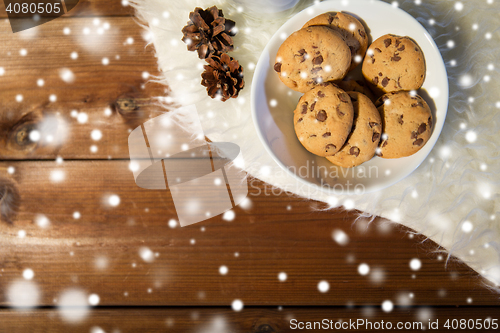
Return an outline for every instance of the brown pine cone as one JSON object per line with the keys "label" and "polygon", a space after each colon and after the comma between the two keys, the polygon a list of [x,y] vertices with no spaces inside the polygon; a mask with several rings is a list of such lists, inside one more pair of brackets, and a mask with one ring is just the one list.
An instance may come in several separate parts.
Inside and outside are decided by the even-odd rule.
{"label": "brown pine cone", "polygon": [[190,12],[190,20],[186,26],[182,29],[184,36],[181,40],[188,45],[188,51],[198,51],[198,55],[200,59],[205,59],[214,54],[218,54],[228,52],[233,50],[233,41],[231,37],[235,35],[235,22],[224,18],[222,10],[220,10],[215,6],[205,9],[197,7],[194,12]]}
{"label": "brown pine cone", "polygon": [[236,98],[238,95],[240,90],[244,88],[243,70],[238,61],[234,59],[224,52],[221,56],[213,55],[206,60],[208,64],[204,66],[205,71],[202,74],[202,80],[201,84],[207,88],[208,95],[213,98],[220,96],[221,100],[225,101],[231,98]]}

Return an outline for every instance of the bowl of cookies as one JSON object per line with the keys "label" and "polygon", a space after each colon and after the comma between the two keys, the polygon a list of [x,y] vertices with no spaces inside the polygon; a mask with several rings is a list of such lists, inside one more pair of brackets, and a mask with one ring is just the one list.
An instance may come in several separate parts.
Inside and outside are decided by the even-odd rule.
{"label": "bowl of cookies", "polygon": [[333,0],[316,4],[297,14],[286,22],[272,37],[261,55],[253,77],[251,97],[252,116],[260,139],[267,151],[284,170],[301,181],[327,193],[338,194],[354,194],[374,192],[392,185],[408,176],[424,161],[436,143],[445,121],[448,105],[448,81],[445,65],[438,48],[429,34],[411,15],[392,5],[377,0]]}

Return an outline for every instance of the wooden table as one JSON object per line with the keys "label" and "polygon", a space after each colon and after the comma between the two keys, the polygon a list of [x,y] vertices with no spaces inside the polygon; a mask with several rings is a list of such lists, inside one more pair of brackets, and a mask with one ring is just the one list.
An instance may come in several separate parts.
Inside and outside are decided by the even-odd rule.
{"label": "wooden table", "polygon": [[[162,112],[153,97],[168,95],[168,88],[146,81],[159,74],[152,45],[146,46],[143,31],[132,16],[133,10],[116,0],[84,0],[67,15],[28,32],[12,34],[3,8],[0,24],[0,66],[6,72],[0,77],[1,123],[0,195],[13,211],[3,211],[0,242],[0,332],[203,332],[291,332],[289,320],[309,321],[329,318],[335,321],[363,318],[375,321],[426,321],[429,315],[443,324],[446,319],[495,318],[500,314],[498,295],[492,293],[476,273],[447,254],[434,243],[408,229],[381,219],[370,222],[354,211],[326,210],[324,204],[303,200],[283,193],[273,194],[272,188],[252,178],[248,206],[236,208],[234,221],[225,221],[219,216],[191,226],[171,228],[168,221],[177,218],[169,191],[150,191],[138,188],[129,169],[127,138],[130,130]],[[69,323],[57,306],[70,291],[85,298],[98,294],[98,303],[77,322]],[[12,309],[12,291],[16,283],[33,287],[39,292],[38,307],[24,310]],[[30,139],[30,132],[42,126],[53,126],[54,138]],[[349,243],[343,246],[332,240],[332,233],[339,228],[349,236]],[[243,301],[244,309],[238,313],[230,308],[235,299]],[[121,203],[115,207],[106,203],[110,195],[118,195]],[[413,258],[421,260],[421,269],[414,271],[408,265]],[[357,270],[362,263],[368,264],[371,273],[362,276]],[[385,313],[380,306],[387,299],[396,307]],[[319,281],[327,281],[330,289],[322,294],[318,289]],[[96,142],[90,135],[95,128],[101,131],[103,137]],[[286,282],[277,278],[280,272],[286,273]],[[220,274],[220,266],[227,266],[227,275]],[[66,134],[63,141],[53,140],[62,133]]]}

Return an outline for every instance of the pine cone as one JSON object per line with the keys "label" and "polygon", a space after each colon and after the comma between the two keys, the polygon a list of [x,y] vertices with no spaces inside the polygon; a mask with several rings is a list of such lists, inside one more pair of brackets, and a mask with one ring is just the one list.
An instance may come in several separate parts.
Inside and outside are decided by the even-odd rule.
{"label": "pine cone", "polygon": [[243,70],[238,61],[234,59],[224,52],[221,56],[213,55],[206,60],[208,64],[204,66],[205,71],[202,74],[202,80],[201,84],[207,88],[208,95],[213,98],[220,96],[221,100],[225,101],[231,98],[236,98],[238,95],[240,90],[244,88]]}
{"label": "pine cone", "polygon": [[233,50],[233,39],[230,37],[236,35],[235,22],[224,18],[222,10],[220,10],[215,6],[205,9],[197,7],[194,12],[190,12],[190,20],[186,26],[182,29],[184,36],[181,40],[188,45],[188,51],[198,51],[198,55],[200,59],[205,59],[214,54],[226,53]]}

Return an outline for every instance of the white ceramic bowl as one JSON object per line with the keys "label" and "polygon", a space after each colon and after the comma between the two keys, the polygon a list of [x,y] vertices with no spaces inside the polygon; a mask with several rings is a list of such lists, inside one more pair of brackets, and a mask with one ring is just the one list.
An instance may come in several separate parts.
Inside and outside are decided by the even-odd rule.
{"label": "white ceramic bowl", "polygon": [[[440,134],[445,121],[448,105],[448,81],[445,65],[438,48],[429,34],[414,18],[404,11],[387,3],[375,0],[332,0],[319,3],[300,12],[286,22],[273,36],[262,53],[256,68],[252,84],[251,99],[252,116],[260,139],[268,152],[281,167],[302,182],[316,187],[328,194],[340,194],[367,193],[380,190],[396,183],[411,174],[426,158],[434,146]],[[418,93],[428,102],[434,117],[434,126],[431,138],[421,150],[412,156],[398,159],[384,159],[376,157],[358,167],[347,169],[335,166],[323,158],[309,153],[301,144],[295,135],[293,123],[293,112],[301,94],[290,89],[281,82],[273,69],[276,55],[280,46],[289,35],[300,28],[311,18],[328,11],[344,11],[354,15],[364,23],[372,40],[389,33],[413,38],[422,49],[426,59],[427,71],[426,79],[422,88]]]}

